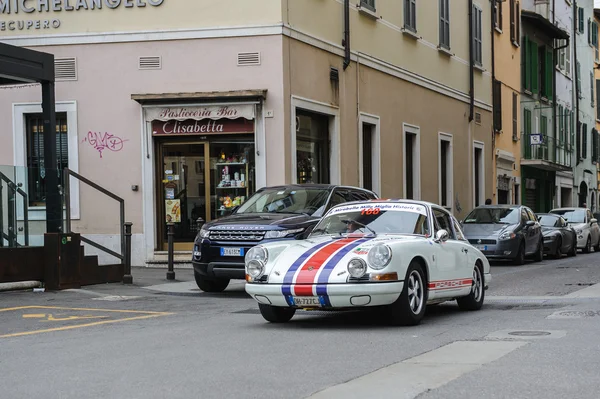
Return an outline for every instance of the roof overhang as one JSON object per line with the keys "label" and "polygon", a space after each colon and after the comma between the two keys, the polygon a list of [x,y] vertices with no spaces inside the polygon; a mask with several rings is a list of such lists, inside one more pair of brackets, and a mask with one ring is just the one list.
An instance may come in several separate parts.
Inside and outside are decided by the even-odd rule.
{"label": "roof overhang", "polygon": [[169,93],[147,94],[132,94],[131,99],[141,104],[151,104],[171,102],[194,102],[247,101],[261,101],[267,98],[267,89],[261,89],[259,90],[247,90],[208,92]]}
{"label": "roof overhang", "polygon": [[561,171],[567,171],[571,170],[571,167],[566,166],[544,160],[530,159],[521,159],[521,166],[526,166],[536,168],[541,170],[558,172]]}
{"label": "roof overhang", "polygon": [[568,32],[556,26],[550,21],[546,18],[539,14],[535,12],[525,10],[521,10],[521,17],[534,27],[544,32],[552,39],[569,39],[569,35]]}
{"label": "roof overhang", "polygon": [[0,43],[0,85],[11,85],[29,83],[53,82],[55,77],[54,74],[54,55],[46,53],[9,45],[4,43]]}

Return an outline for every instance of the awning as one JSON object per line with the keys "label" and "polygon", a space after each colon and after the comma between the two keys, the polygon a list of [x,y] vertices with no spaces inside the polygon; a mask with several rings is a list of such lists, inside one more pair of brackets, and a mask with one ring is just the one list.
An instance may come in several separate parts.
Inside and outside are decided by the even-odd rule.
{"label": "awning", "polygon": [[569,39],[569,34],[564,30],[554,25],[551,21],[539,14],[535,12],[525,10],[521,10],[521,17],[528,23],[547,34],[551,39]]}
{"label": "awning", "polygon": [[159,93],[137,94],[132,94],[131,99],[143,104],[163,103],[172,102],[203,102],[236,101],[265,100],[267,93],[266,89],[248,90],[226,91],[202,92],[174,93]]}

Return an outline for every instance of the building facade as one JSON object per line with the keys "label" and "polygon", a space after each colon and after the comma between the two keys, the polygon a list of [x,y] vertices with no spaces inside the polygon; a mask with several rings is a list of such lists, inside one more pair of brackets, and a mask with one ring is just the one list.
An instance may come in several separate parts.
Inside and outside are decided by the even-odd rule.
{"label": "building facade", "polygon": [[[600,8],[594,8],[594,22],[592,34],[596,37],[594,44],[595,56],[594,56],[595,94],[595,103],[596,107],[595,114],[596,122],[595,127],[597,132],[600,132],[600,53],[598,39],[598,34],[600,23]],[[600,192],[600,161],[596,164],[598,184],[597,188]],[[596,213],[600,208],[600,200],[597,196],[596,201]]]}
{"label": "building facade", "polygon": [[577,206],[586,206],[595,211],[597,199],[597,189],[598,185],[596,167],[598,159],[598,134],[595,127],[595,79],[594,75],[595,55],[595,43],[597,43],[597,29],[592,28],[595,24],[593,11],[594,9],[593,0],[580,0],[573,3],[576,17],[573,36],[576,43],[576,48],[574,52],[576,83],[576,89],[574,95],[574,101],[578,110],[576,117],[576,151],[574,175],[574,187],[577,191]]}
{"label": "building facade", "polygon": [[[133,265],[141,265],[164,261],[167,237],[165,228],[168,204],[179,199],[182,220],[176,224],[176,247],[187,260],[197,230],[196,219],[213,220],[263,186],[288,183],[341,183],[366,187],[385,197],[415,198],[440,203],[461,217],[493,194],[492,147],[491,36],[490,2],[444,0],[437,2],[362,0],[356,5],[334,0],[315,2],[284,0],[220,1],[176,0],[105,2],[83,0],[72,6],[66,1],[17,10],[12,3],[0,1],[0,32],[5,42],[55,54],[58,83],[56,89],[61,167],[67,167],[104,187],[125,200],[127,220],[133,222]],[[33,239],[41,240],[44,216],[42,162],[38,144],[41,136],[36,88],[11,86],[0,95],[0,136],[5,144],[0,149],[0,161],[29,192],[29,217],[39,222],[30,228]],[[118,212],[114,203],[71,178],[73,230],[110,248],[118,248]],[[85,252],[103,255],[88,247]]]}
{"label": "building facade", "polygon": [[521,136],[522,154],[521,159],[522,203],[530,207],[536,212],[547,212],[555,206],[556,176],[557,172],[571,170],[571,165],[569,148],[565,141],[561,141],[556,128],[556,90],[555,55],[558,41],[565,41],[569,39],[568,33],[554,24],[555,16],[552,2],[539,2],[532,0],[523,0],[521,15],[521,69],[522,93],[521,97],[522,119],[522,131]]}
{"label": "building facade", "polygon": [[520,91],[521,79],[519,74],[521,63],[520,41],[521,21],[520,3],[515,0],[510,0],[503,2],[495,2],[493,38],[494,42],[493,97],[494,147],[493,155],[494,159],[495,197],[494,203],[501,204],[520,204],[521,178],[520,161],[521,157],[520,132]]}

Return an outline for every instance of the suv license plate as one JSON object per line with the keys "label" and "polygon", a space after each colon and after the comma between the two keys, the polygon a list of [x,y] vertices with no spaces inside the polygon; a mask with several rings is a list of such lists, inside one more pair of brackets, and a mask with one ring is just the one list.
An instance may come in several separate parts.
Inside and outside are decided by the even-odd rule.
{"label": "suv license plate", "polygon": [[235,256],[239,257],[240,256],[244,256],[244,248],[223,248],[223,246],[220,250],[221,256]]}
{"label": "suv license plate", "polygon": [[319,297],[302,297],[294,296],[293,299],[295,305],[301,307],[321,307],[321,303]]}

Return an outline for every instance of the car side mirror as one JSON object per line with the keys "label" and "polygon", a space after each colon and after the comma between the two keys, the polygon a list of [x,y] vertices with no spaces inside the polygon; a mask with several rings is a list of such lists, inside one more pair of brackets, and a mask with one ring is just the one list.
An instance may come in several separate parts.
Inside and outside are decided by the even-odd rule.
{"label": "car side mirror", "polygon": [[535,224],[535,222],[530,220],[529,220],[524,224],[529,227],[536,225]]}
{"label": "car side mirror", "polygon": [[437,231],[436,236],[436,242],[438,242],[438,243],[447,241],[449,239],[449,235],[447,231],[447,230],[444,229],[442,230]]}
{"label": "car side mirror", "polygon": [[590,220],[590,225],[594,225],[592,224],[597,223],[597,219],[593,218]]}

